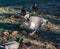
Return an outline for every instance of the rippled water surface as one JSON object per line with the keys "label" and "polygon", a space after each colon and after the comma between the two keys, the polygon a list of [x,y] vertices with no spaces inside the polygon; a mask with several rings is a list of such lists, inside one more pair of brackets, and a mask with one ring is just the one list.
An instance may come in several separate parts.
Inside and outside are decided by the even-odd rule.
{"label": "rippled water surface", "polygon": [[[0,0],[0,6],[18,6],[16,5],[21,6],[27,10],[29,10],[31,7],[34,1],[35,2],[36,2],[38,7],[37,8],[38,13],[39,12],[43,12],[47,14],[53,15],[60,16],[60,0]],[[40,33],[41,37],[46,36],[47,38],[45,39],[49,39],[47,40],[55,42],[60,43],[60,34],[50,33],[46,32],[48,33],[46,33],[42,31],[41,32],[43,33]],[[7,24],[0,24],[0,28],[1,27],[5,29],[9,29],[5,27],[9,25]],[[12,26],[13,26],[13,25],[12,24]],[[45,33],[45,34],[44,35],[44,33]]]}
{"label": "rippled water surface", "polygon": [[21,6],[27,10],[29,10],[31,7],[34,1],[35,2],[36,2],[38,6],[37,9],[38,12],[42,12],[43,10],[44,13],[53,15],[60,16],[60,0],[33,0],[35,1],[31,0],[0,0],[0,6],[18,6],[16,5]]}

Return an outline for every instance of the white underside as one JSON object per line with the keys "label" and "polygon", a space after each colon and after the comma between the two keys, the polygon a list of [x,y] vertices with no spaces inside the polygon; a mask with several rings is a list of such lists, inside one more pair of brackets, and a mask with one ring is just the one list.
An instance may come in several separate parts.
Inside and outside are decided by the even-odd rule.
{"label": "white underside", "polygon": [[12,41],[13,44],[12,44],[5,46],[5,49],[18,49],[19,45],[19,43],[15,41]]}
{"label": "white underside", "polygon": [[35,25],[36,27],[35,23],[31,22],[30,29],[35,29]]}

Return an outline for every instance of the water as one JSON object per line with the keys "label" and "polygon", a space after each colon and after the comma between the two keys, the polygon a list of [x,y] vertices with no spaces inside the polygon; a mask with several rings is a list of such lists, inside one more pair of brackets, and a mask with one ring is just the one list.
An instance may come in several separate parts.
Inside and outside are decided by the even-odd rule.
{"label": "water", "polygon": [[31,7],[34,1],[35,2],[36,2],[38,6],[37,11],[39,12],[43,12],[47,14],[58,16],[60,16],[60,0],[33,0],[35,1],[31,0],[0,0],[0,6],[21,6],[27,10],[29,10]]}
{"label": "water", "polygon": [[[22,6],[24,9],[29,10],[31,7],[34,1],[35,2],[36,2],[38,6],[37,9],[38,12],[43,12],[47,14],[58,16],[60,16],[60,0],[33,0],[35,1],[31,0],[0,0],[0,6]],[[47,36],[47,39],[50,41],[57,42],[55,43],[60,43],[60,34],[51,33],[45,32],[41,32],[43,33],[40,33],[42,37],[45,36]],[[2,27],[0,23],[0,27],[5,28],[3,29],[7,29],[6,26],[8,25],[5,24],[4,23]],[[10,29],[10,28],[9,27],[9,29]],[[45,34],[44,35],[44,33],[45,33]]]}

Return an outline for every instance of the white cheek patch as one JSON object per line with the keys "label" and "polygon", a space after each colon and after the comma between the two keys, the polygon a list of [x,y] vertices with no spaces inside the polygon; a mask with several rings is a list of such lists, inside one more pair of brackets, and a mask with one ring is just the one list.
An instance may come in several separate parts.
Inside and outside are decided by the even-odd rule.
{"label": "white cheek patch", "polygon": [[27,20],[29,18],[29,14],[26,14],[24,18],[25,19]]}

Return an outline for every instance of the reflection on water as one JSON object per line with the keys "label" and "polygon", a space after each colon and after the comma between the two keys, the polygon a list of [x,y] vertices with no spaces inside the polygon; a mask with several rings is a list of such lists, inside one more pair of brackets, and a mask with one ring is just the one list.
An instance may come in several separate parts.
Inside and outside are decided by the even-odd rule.
{"label": "reflection on water", "polygon": [[55,15],[60,16],[60,0],[33,0],[35,1],[31,0],[0,0],[0,6],[3,6],[1,5],[6,6],[18,6],[16,5],[20,6],[20,5],[27,10],[29,10],[31,7],[34,1],[35,2],[36,2],[38,6],[37,10],[39,11],[37,12],[42,12],[42,11],[47,14]]}
{"label": "reflection on water", "polygon": [[[0,6],[4,5],[3,6],[17,6],[18,5],[18,6],[21,6],[27,10],[29,10],[31,7],[34,1],[37,3],[38,7],[37,7],[37,10],[38,12],[43,12],[47,14],[50,14],[50,15],[56,15],[56,16],[60,16],[60,0],[34,0],[34,1],[33,0],[0,0]],[[42,31],[41,30],[39,31],[40,32],[40,36],[46,40],[53,41],[54,42],[60,43],[60,34],[55,34],[56,33],[50,32],[49,34],[48,32]],[[5,29],[12,29],[15,28],[15,26],[17,26],[16,24],[0,24],[0,27]],[[21,29],[17,27],[17,29]],[[15,9],[18,10],[19,8]],[[46,38],[44,38],[46,36]],[[15,25],[13,26],[13,25]],[[44,36],[44,37],[43,37]]]}

